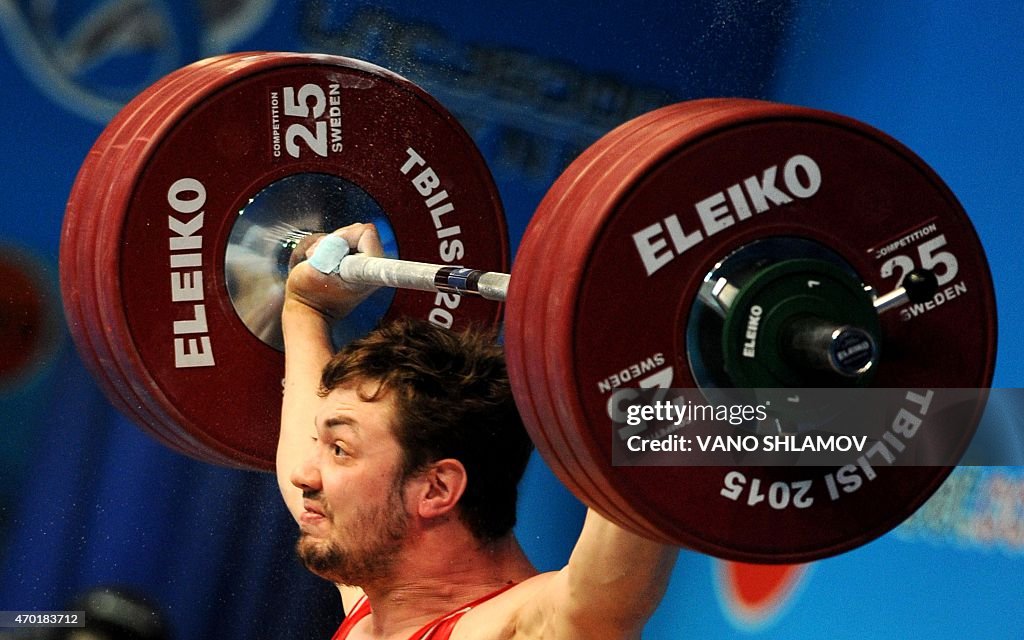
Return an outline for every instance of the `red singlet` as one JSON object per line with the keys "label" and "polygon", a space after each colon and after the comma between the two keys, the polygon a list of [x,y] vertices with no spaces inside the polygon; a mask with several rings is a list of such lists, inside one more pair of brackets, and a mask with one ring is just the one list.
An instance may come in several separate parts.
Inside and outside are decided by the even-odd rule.
{"label": "red singlet", "polygon": [[[455,625],[461,617],[475,606],[492,598],[512,587],[515,583],[505,586],[470,603],[456,610],[442,616],[429,623],[412,635],[409,640],[448,640]],[[346,640],[353,627],[362,619],[371,613],[371,608],[367,597],[363,595],[343,621],[331,640]]]}

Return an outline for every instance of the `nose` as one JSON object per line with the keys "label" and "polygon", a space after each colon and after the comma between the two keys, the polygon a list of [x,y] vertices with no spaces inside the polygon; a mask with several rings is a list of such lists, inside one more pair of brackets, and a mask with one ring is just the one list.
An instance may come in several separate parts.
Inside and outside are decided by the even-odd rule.
{"label": "nose", "polygon": [[292,484],[304,492],[311,491],[319,491],[322,489],[321,478],[316,456],[316,450],[309,453],[291,472],[290,480]]}

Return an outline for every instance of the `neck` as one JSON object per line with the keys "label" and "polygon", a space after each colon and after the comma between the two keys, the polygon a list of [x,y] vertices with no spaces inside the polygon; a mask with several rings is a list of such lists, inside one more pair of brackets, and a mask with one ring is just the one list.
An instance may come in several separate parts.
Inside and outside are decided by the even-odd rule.
{"label": "neck", "polygon": [[396,562],[396,570],[387,578],[362,586],[373,608],[372,624],[374,636],[387,637],[409,628],[416,629],[435,619],[507,585],[520,582],[538,573],[527,558],[512,534],[491,543],[481,544],[464,527],[459,526],[453,530],[425,532],[411,537]]}

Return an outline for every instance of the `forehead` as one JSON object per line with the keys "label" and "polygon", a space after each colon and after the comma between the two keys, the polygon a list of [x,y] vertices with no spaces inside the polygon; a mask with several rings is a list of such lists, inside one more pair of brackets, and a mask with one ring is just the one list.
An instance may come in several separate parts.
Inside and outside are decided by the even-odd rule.
{"label": "forehead", "polygon": [[375,438],[393,437],[392,425],[395,412],[393,394],[383,389],[375,399],[368,401],[363,399],[371,396],[376,389],[376,385],[371,383],[343,385],[334,389],[323,399],[316,416],[317,427],[347,428],[365,438]]}

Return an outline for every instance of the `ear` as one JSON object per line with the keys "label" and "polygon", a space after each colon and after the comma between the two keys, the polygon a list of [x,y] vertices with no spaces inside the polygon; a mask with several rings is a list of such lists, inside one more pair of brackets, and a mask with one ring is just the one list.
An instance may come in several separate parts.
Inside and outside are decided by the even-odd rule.
{"label": "ear", "polygon": [[466,470],[462,463],[455,459],[447,458],[435,462],[426,470],[422,472],[417,480],[419,485],[418,500],[416,507],[417,513],[424,518],[435,518],[446,515],[454,509],[458,501],[464,493],[468,479]]}

